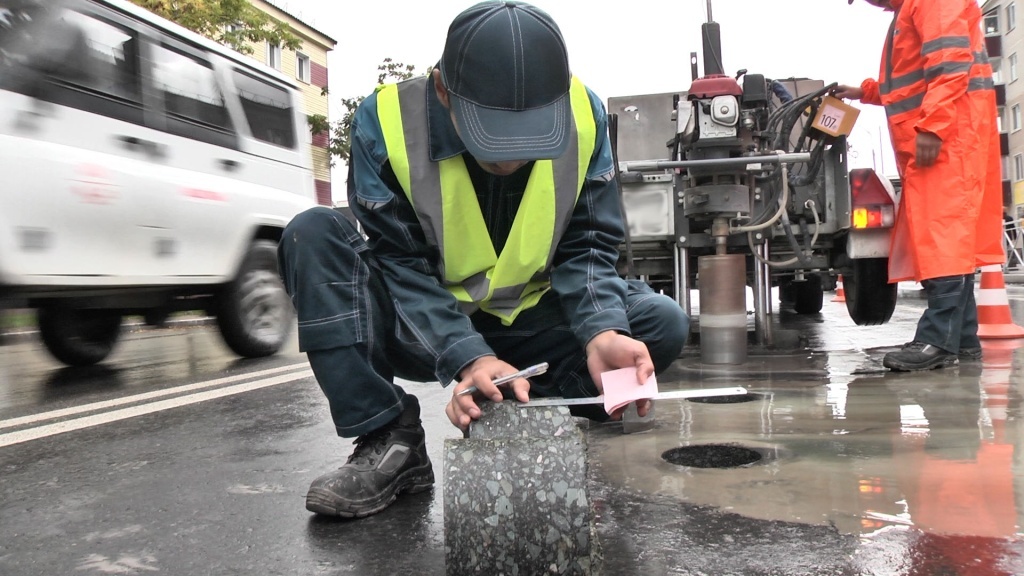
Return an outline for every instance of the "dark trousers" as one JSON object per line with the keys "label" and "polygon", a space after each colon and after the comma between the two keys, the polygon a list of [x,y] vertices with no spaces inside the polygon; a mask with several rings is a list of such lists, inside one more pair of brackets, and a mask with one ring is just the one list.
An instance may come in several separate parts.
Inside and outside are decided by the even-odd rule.
{"label": "dark trousers", "polygon": [[[306,352],[316,379],[328,400],[338,435],[348,437],[365,434],[395,419],[407,403],[405,391],[393,382],[395,377],[420,382],[436,381],[433,356],[410,338],[402,338],[410,329],[395,312],[374,256],[358,231],[340,212],[320,206],[298,215],[287,227],[279,247],[279,263],[282,277],[297,313],[300,350]],[[478,311],[471,318],[474,326],[500,359],[521,369],[540,362],[549,362],[549,372],[532,380],[531,394],[543,396],[584,397],[597,395],[597,390],[587,370],[585,352],[570,329],[556,295],[550,290],[537,306],[521,312],[512,326],[504,326],[497,317]],[[655,293],[643,282],[629,281],[626,308],[632,336],[647,345],[658,373],[664,370],[677,358],[689,334],[689,319],[673,299]],[[599,419],[607,417],[599,406],[574,409],[574,414]]]}
{"label": "dark trousers", "polygon": [[977,308],[974,293],[974,275],[943,277],[921,281],[927,297],[928,306],[919,321],[914,339],[918,341],[936,346],[954,354],[963,348],[979,347]]}

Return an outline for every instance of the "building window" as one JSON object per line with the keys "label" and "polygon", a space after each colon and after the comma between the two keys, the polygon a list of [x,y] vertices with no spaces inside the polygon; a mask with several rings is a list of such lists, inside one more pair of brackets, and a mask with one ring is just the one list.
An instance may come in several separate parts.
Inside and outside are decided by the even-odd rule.
{"label": "building window", "polygon": [[296,75],[297,79],[308,84],[310,81],[310,61],[309,57],[301,53],[296,53]]}
{"label": "building window", "polygon": [[1014,156],[1014,180],[1017,181],[1024,180],[1024,155],[1018,154]]}
{"label": "building window", "polygon": [[1015,4],[1012,1],[1006,8],[1007,24],[1007,31],[1015,30],[1016,20]]}
{"label": "building window", "polygon": [[999,15],[998,10],[993,10],[985,14],[984,21],[984,30],[986,35],[997,35],[999,32]]}
{"label": "building window", "polygon": [[1009,64],[1010,68],[1009,72],[1010,78],[1010,82],[1016,81],[1018,77],[1018,69],[1017,65],[1018,59],[1016,52],[1009,57]]}
{"label": "building window", "polygon": [[1011,131],[1018,131],[1021,127],[1021,112],[1020,105],[1019,104],[1012,106]]}
{"label": "building window", "polygon": [[267,46],[267,65],[275,69],[280,70],[281,68],[281,47],[277,45],[271,44],[268,41]]}
{"label": "building window", "polygon": [[1005,107],[1001,106],[997,108],[997,131],[1001,133],[1005,130]]}

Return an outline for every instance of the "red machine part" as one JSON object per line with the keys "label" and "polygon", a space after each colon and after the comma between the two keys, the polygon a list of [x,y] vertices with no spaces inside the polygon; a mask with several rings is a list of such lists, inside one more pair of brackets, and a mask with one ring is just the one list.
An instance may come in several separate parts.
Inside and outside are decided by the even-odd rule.
{"label": "red machine part", "polygon": [[729,76],[723,75],[709,75],[693,81],[687,95],[688,100],[712,98],[716,96],[729,95],[740,97],[742,94],[742,89],[737,80]]}

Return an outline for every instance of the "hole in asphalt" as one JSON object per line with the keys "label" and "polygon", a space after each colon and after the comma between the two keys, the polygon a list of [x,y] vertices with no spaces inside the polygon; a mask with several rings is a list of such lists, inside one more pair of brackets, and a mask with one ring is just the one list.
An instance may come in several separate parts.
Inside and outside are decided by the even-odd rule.
{"label": "hole in asphalt", "polygon": [[709,444],[680,447],[668,450],[662,454],[662,458],[667,462],[675,465],[702,468],[732,468],[745,466],[759,462],[762,458],[762,454],[755,450],[733,445],[725,445]]}
{"label": "hole in asphalt", "polygon": [[713,404],[725,404],[751,402],[757,400],[761,400],[764,396],[763,394],[752,393],[742,394],[719,396],[709,396],[692,398],[686,399],[691,402]]}

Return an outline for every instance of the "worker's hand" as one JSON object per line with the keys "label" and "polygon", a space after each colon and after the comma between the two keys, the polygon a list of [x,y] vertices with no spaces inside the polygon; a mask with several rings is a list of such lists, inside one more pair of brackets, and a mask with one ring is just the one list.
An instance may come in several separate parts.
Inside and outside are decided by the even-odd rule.
{"label": "worker's hand", "polygon": [[[636,368],[638,385],[643,385],[654,372],[653,361],[645,344],[628,336],[612,331],[606,331],[595,336],[586,346],[587,364],[589,372],[599,391],[603,393],[603,385],[600,378],[603,372],[624,368]],[[636,403],[639,417],[646,416],[650,406],[650,400],[641,400]],[[620,419],[624,408],[611,415],[612,419]]]}
{"label": "worker's hand", "polygon": [[918,132],[916,139],[916,151],[915,162],[918,167],[928,167],[934,164],[938,157],[942,144],[942,140],[936,135],[930,132]]}
{"label": "worker's hand", "polygon": [[858,101],[862,99],[864,95],[864,91],[859,87],[843,85],[838,85],[830,91],[831,96],[842,99],[858,100]]}
{"label": "worker's hand", "polygon": [[[517,368],[493,356],[485,356],[478,359],[463,369],[460,380],[454,388],[452,398],[446,408],[446,413],[453,425],[466,432],[472,420],[479,418],[482,413],[476,402],[484,397],[494,402],[501,402],[503,398],[501,391],[491,380],[519,371]],[[528,402],[530,383],[526,378],[519,378],[509,383],[515,398],[522,402]],[[474,385],[479,389],[476,393],[459,396],[458,393]]]}

